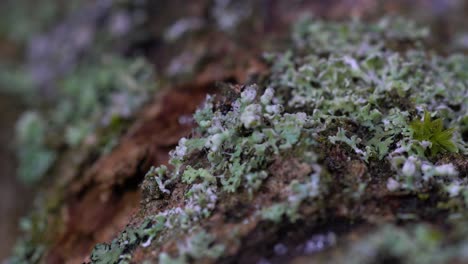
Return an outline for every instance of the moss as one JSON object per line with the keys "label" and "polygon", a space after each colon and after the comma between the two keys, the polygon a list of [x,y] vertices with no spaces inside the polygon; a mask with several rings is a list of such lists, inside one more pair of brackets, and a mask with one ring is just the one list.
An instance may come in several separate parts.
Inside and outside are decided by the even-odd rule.
{"label": "moss", "polygon": [[420,141],[427,141],[431,143],[430,150],[432,156],[436,155],[440,152],[445,151],[453,152],[457,152],[458,150],[456,146],[452,141],[454,129],[443,130],[443,123],[442,119],[431,120],[431,116],[429,112],[426,111],[424,114],[424,121],[414,120],[410,125],[413,132],[413,138]]}

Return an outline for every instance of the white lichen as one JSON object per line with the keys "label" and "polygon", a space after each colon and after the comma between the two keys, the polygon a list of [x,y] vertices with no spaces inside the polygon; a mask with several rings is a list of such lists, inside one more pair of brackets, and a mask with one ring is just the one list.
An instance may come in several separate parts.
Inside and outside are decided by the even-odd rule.
{"label": "white lichen", "polygon": [[261,118],[262,107],[258,104],[251,104],[246,107],[242,113],[240,117],[240,121],[241,121],[245,128],[252,128],[260,124],[262,119]]}

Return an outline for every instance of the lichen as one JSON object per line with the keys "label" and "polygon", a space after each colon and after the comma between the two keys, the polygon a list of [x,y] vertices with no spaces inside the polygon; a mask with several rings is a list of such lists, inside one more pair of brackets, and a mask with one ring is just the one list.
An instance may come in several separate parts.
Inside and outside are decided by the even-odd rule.
{"label": "lichen", "polygon": [[138,109],[149,99],[154,87],[151,70],[143,59],[129,60],[117,57],[105,58],[98,64],[92,66],[84,65],[64,79],[60,87],[60,100],[51,107],[33,109],[23,114],[18,121],[17,130],[17,144],[19,163],[19,170],[18,174],[23,181],[29,183],[37,183],[51,166],[59,151],[59,147],[63,144],[71,148],[76,149],[83,145],[90,146],[100,153],[108,153],[116,143],[116,139],[126,127],[126,123],[130,120]]}
{"label": "lichen", "polygon": [[178,244],[178,252],[179,256],[175,258],[170,257],[167,253],[161,253],[159,256],[159,263],[163,264],[184,263],[190,263],[188,260],[199,261],[205,258],[213,259],[217,259],[223,254],[224,250],[224,245],[215,243],[215,238],[204,230],[203,230],[190,237],[183,243]]}
{"label": "lichen", "polygon": [[[454,151],[466,158],[466,144],[463,137],[467,112],[466,56],[458,55],[443,57],[424,51],[423,38],[429,33],[404,20],[387,18],[374,24],[355,21],[345,23],[302,20],[294,27],[292,48],[284,53],[268,54],[264,57],[270,64],[270,72],[261,83],[244,85],[233,99],[209,96],[204,104],[193,116],[197,126],[190,138],[183,138],[171,153],[170,168],[161,166],[150,170],[143,185],[147,189],[145,201],[172,199],[175,190],[183,191],[184,199],[147,217],[153,223],[157,222],[169,234],[193,231],[208,226],[221,204],[230,199],[245,199],[254,204],[255,213],[243,213],[246,224],[253,219],[278,225],[285,222],[293,223],[307,216],[326,217],[324,206],[349,216],[362,217],[347,210],[346,205],[380,198],[380,193],[403,191],[424,195],[421,191],[433,188],[443,191],[432,198],[442,203],[447,196],[462,203],[468,190],[468,184],[454,163],[438,162],[442,149]],[[405,232],[385,230],[375,238],[369,237],[368,241],[374,241],[372,254],[383,249],[390,254],[413,263],[424,263],[419,251],[433,253],[440,249],[441,243],[432,239],[432,232],[424,226],[415,230],[415,238]],[[307,175],[291,179],[282,179],[270,167],[275,160],[284,156],[296,158],[311,168]],[[178,246],[179,256],[173,257],[168,253],[160,252],[158,258],[161,263],[185,263],[189,257],[193,259],[200,257],[190,250],[185,250],[193,241],[189,237],[185,246]],[[425,110],[443,118],[427,124],[415,122]],[[158,238],[156,232],[144,244],[158,239],[158,244],[171,241],[170,235]],[[333,159],[340,164],[332,167],[326,164],[327,159]],[[215,259],[223,255],[222,249],[209,256]],[[212,242],[200,244],[208,253],[214,248],[206,248]],[[308,206],[309,214],[300,210]],[[442,119],[449,131],[443,130]],[[401,43],[411,43],[403,49]],[[271,200],[264,198],[269,191]],[[206,239],[213,234],[203,233]],[[280,190],[270,186],[283,186]]]}
{"label": "lichen", "polygon": [[42,117],[37,112],[28,112],[23,114],[17,124],[17,129],[16,127],[18,149],[17,154],[20,165],[18,171],[18,175],[23,182],[29,183],[36,182],[48,169],[56,158],[56,153],[47,148],[46,141],[46,124]]}

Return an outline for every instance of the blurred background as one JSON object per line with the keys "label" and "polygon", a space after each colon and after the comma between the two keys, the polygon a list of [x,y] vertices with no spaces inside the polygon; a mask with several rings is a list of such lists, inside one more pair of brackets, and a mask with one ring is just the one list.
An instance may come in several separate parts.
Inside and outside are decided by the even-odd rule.
{"label": "blurred background", "polygon": [[112,150],[128,127],[138,117],[139,109],[150,103],[159,90],[194,82],[198,83],[222,81],[243,82],[256,63],[251,62],[260,57],[263,51],[285,50],[291,24],[304,14],[331,20],[354,18],[374,20],[386,15],[400,15],[408,17],[431,29],[431,47],[442,54],[454,51],[468,53],[468,0],[319,0],[303,1],[258,0],[254,1],[240,0],[58,0],[1,0],[0,5],[0,236],[0,261],[9,255],[21,228],[27,230],[42,228],[22,219],[36,203],[53,209],[62,200],[63,192],[55,199],[48,199],[45,204],[41,193],[53,186],[64,189],[84,167]]}

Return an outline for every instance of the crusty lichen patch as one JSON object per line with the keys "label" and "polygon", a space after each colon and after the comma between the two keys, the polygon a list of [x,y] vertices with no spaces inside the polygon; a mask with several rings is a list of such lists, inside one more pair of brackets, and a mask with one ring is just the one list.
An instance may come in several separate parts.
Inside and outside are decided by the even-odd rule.
{"label": "crusty lichen patch", "polygon": [[[443,57],[424,51],[423,40],[429,33],[402,19],[385,19],[373,24],[355,22],[333,23],[310,20],[301,20],[294,29],[292,48],[288,52],[267,55],[266,59],[270,64],[270,72],[261,83],[244,86],[230,98],[208,97],[204,105],[193,115],[197,126],[190,138],[182,138],[171,154],[170,167],[162,166],[150,169],[143,184],[145,205],[166,203],[153,214],[144,215],[143,224],[129,238],[127,230],[109,245],[97,245],[90,259],[97,263],[130,262],[134,253],[140,261],[146,260],[164,263],[179,263],[229,261],[229,256],[240,256],[245,238],[254,233],[258,237],[248,246],[253,247],[272,237],[276,240],[284,239],[271,234],[289,228],[301,228],[293,223],[309,222],[303,232],[309,232],[322,221],[332,221],[338,217],[366,223],[403,223],[409,220],[442,221],[453,233],[460,227],[456,223],[464,218],[468,187],[464,165],[468,153],[463,135],[466,131],[467,101],[467,58],[461,54]],[[454,241],[452,256],[430,259],[419,250],[435,256],[450,237],[431,236],[435,233],[423,225],[417,228],[415,240],[407,231],[389,227],[363,238],[356,247],[367,247],[366,255],[355,263],[364,263],[389,259],[411,263],[438,262],[464,258],[460,251],[464,244],[462,239]],[[281,243],[259,253],[271,258],[273,254],[308,255],[316,251],[287,251],[287,245]],[[335,235],[329,235],[330,241],[327,246],[335,246]],[[247,261],[259,261],[262,255],[254,255]],[[402,249],[394,243],[412,245]],[[450,222],[443,220],[448,218],[457,220]],[[453,154],[459,157],[452,162]],[[352,254],[359,252],[351,248]]]}

